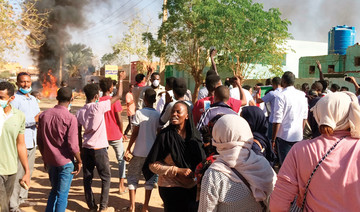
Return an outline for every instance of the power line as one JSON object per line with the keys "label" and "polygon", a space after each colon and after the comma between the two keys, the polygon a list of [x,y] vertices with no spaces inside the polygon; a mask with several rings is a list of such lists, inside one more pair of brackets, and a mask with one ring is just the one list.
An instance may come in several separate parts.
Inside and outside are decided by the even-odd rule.
{"label": "power line", "polygon": [[136,13],[134,14],[132,14],[121,20],[111,25],[111,26],[104,29],[99,28],[93,32],[85,32],[87,33],[83,35],[83,37],[95,35],[99,33],[105,32],[109,30],[110,29],[112,29],[119,24],[120,24],[126,20],[132,17],[142,11],[146,8],[152,4],[156,2],[156,0],[154,0],[148,4]]}
{"label": "power line", "polygon": [[[113,13],[109,16],[108,16],[101,20],[93,24],[96,25],[100,23],[103,22],[111,17],[117,13]],[[119,10],[129,3],[131,0],[129,0],[124,4],[122,5],[118,8],[113,11],[115,11]]]}

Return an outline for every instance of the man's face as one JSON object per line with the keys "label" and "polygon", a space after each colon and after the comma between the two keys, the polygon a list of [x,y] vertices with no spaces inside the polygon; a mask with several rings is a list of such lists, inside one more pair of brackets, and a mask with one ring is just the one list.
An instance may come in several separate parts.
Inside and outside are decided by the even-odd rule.
{"label": "man's face", "polygon": [[8,101],[9,104],[14,98],[14,96],[11,96],[11,98],[8,94],[8,90],[6,89],[4,90],[0,90],[0,100],[3,100]]}
{"label": "man's face", "polygon": [[160,83],[160,76],[158,75],[152,75],[150,81],[153,82],[154,80],[158,80]]}
{"label": "man's face", "polygon": [[18,81],[17,82],[18,87],[20,87],[24,89],[28,89],[30,88],[32,83],[31,80],[30,76],[28,75],[23,75],[21,76],[20,76]]}

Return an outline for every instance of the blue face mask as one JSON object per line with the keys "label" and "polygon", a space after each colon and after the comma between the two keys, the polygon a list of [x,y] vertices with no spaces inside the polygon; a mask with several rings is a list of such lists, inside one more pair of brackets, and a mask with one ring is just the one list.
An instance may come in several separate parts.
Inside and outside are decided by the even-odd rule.
{"label": "blue face mask", "polygon": [[95,102],[96,103],[100,102],[99,101],[98,98]]}
{"label": "blue face mask", "polygon": [[7,107],[8,103],[8,100],[0,100],[0,105],[3,109]]}
{"label": "blue face mask", "polygon": [[70,112],[71,108],[71,102],[68,106],[68,109]]}
{"label": "blue face mask", "polygon": [[31,87],[27,89],[24,89],[20,87],[19,91],[24,94],[27,94],[32,91],[32,88]]}

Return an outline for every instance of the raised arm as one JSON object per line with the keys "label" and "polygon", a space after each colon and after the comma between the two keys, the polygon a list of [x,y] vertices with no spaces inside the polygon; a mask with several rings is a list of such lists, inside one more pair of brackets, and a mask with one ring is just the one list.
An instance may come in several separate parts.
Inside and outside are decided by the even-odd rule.
{"label": "raised arm", "polygon": [[236,81],[235,81],[238,87],[240,94],[241,106],[245,106],[247,104],[247,100],[241,84],[241,80],[240,78],[236,76]]}
{"label": "raised arm", "polygon": [[319,70],[320,79],[321,81],[324,80],[324,76],[322,70],[322,69],[320,61],[317,60],[316,63],[317,63],[317,67]]}
{"label": "raised arm", "polygon": [[350,78],[350,83],[352,83],[353,84],[355,88],[355,92],[359,92],[358,91],[360,87],[358,83],[357,83],[355,78],[352,76]]}
{"label": "raised arm", "polygon": [[118,82],[119,82],[117,86],[117,92],[118,90],[117,94],[110,99],[111,104],[114,104],[117,100],[121,99],[123,92],[123,81],[126,77],[126,73],[123,71],[121,71],[118,76]]}
{"label": "raised arm", "polygon": [[218,50],[215,49],[211,50],[210,55],[212,67],[214,71],[218,74],[215,61],[214,59],[215,55],[216,57],[217,51]]}

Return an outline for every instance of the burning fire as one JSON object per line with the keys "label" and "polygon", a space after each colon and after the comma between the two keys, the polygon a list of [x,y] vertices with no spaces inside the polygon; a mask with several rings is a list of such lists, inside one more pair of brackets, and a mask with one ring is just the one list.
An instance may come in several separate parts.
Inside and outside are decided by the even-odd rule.
{"label": "burning fire", "polygon": [[52,75],[52,71],[50,68],[49,71],[46,73],[44,73],[43,82],[42,84],[43,88],[42,92],[42,96],[46,98],[54,98],[57,96],[57,92],[58,88],[56,84],[57,80],[55,76]]}

